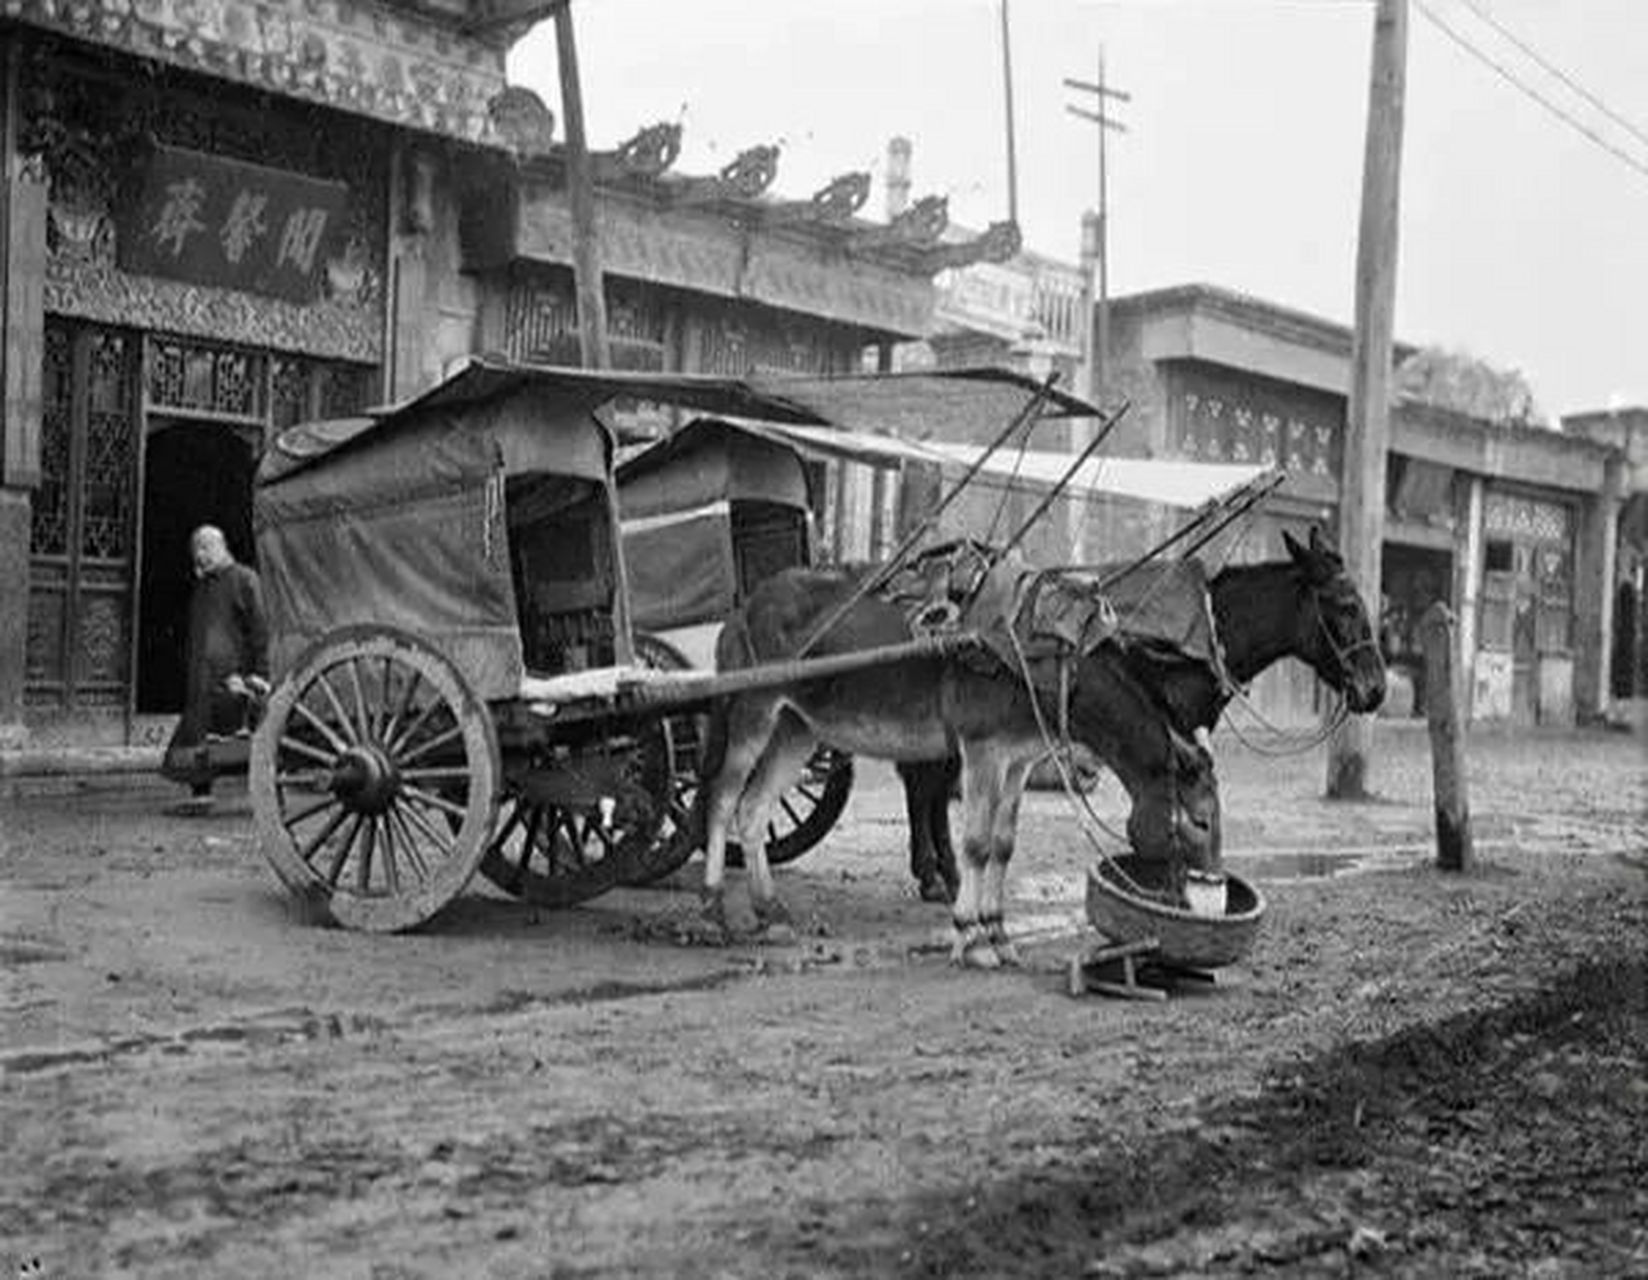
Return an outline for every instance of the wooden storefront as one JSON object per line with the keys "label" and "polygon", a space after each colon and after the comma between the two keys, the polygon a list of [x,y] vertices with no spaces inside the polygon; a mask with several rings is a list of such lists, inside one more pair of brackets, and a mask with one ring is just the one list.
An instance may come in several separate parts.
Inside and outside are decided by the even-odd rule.
{"label": "wooden storefront", "polygon": [[299,7],[257,0],[222,6],[92,4],[71,7],[19,0],[0,27],[4,42],[4,151],[5,448],[0,476],[0,568],[10,570],[0,634],[0,745],[138,745],[164,740],[180,706],[189,589],[188,533],[202,522],[222,525],[237,556],[252,561],[250,478],[270,436],[299,419],[355,413],[385,397],[396,351],[416,377],[436,360],[425,350],[432,289],[409,290],[402,267],[413,220],[407,216],[411,143],[436,162],[496,147],[486,105],[503,87],[503,35],[484,42],[456,34],[455,22],[331,1]]}

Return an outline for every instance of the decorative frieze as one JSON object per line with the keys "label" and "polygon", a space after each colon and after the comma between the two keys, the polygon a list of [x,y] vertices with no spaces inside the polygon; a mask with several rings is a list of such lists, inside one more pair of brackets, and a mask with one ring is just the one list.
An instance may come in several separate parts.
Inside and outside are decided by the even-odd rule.
{"label": "decorative frieze", "polygon": [[81,40],[276,93],[477,144],[507,145],[489,107],[505,89],[505,47],[456,32],[408,8],[394,8],[356,0],[105,0],[0,0],[0,16],[62,33]]}

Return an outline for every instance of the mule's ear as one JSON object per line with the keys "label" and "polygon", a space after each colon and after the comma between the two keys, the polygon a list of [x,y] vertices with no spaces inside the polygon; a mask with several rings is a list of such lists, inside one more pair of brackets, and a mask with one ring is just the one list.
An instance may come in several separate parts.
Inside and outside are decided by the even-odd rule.
{"label": "mule's ear", "polygon": [[1322,534],[1321,525],[1313,524],[1310,529],[1309,540],[1310,551],[1320,554],[1332,552],[1333,548],[1327,544]]}
{"label": "mule's ear", "polygon": [[[1307,558],[1306,550],[1289,531],[1283,530],[1282,535],[1284,546],[1292,559],[1297,562],[1304,562]],[[1315,532],[1314,527],[1312,533],[1313,539]]]}

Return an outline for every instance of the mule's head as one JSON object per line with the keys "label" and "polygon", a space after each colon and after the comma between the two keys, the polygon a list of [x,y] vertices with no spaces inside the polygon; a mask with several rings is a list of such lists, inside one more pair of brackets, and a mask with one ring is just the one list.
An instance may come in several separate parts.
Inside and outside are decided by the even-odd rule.
{"label": "mule's head", "polygon": [[1170,745],[1171,763],[1168,768],[1148,774],[1132,792],[1133,807],[1126,827],[1131,847],[1141,859],[1163,865],[1165,885],[1175,897],[1182,897],[1187,870],[1216,871],[1221,869],[1220,826],[1220,801],[1212,757],[1203,747],[1173,732]]}
{"label": "mule's head", "polygon": [[1074,736],[1112,769],[1133,800],[1127,831],[1134,851],[1146,859],[1167,864],[1170,884],[1179,889],[1186,869],[1216,870],[1219,865],[1219,801],[1212,757],[1199,743],[1176,730],[1160,697],[1131,669],[1118,646],[1106,641],[1083,655],[1077,662],[1069,702],[1069,726]]}
{"label": "mule's head", "polygon": [[1342,693],[1351,712],[1366,713],[1376,710],[1385,698],[1386,672],[1370,614],[1339,553],[1325,543],[1316,527],[1312,527],[1308,545],[1302,545],[1288,533],[1283,534],[1284,543],[1301,578],[1303,589],[1299,650],[1302,657],[1328,685]]}

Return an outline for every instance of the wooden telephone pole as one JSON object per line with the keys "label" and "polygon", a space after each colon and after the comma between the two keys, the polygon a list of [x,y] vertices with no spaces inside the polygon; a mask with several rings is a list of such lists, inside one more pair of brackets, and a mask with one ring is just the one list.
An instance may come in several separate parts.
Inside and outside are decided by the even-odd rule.
{"label": "wooden telephone pole", "polygon": [[586,140],[582,98],[570,0],[564,0],[553,10],[566,140],[565,170],[572,227],[576,303],[579,320],[581,364],[586,368],[605,369],[610,367],[603,279],[595,218],[594,182]]}
{"label": "wooden telephone pole", "polygon": [[[1341,462],[1339,544],[1353,578],[1376,617],[1381,603],[1381,578],[1398,236],[1399,195],[1405,90],[1409,0],[1378,0],[1374,24],[1357,263],[1351,386]],[[1368,796],[1368,761],[1373,733],[1370,717],[1352,715],[1335,734],[1330,745],[1326,793],[1329,798],[1358,799]]]}
{"label": "wooden telephone pole", "polygon": [[1131,102],[1131,94],[1110,87],[1106,78],[1104,53],[1101,45],[1098,60],[1098,74],[1096,83],[1065,77],[1064,86],[1094,96],[1094,109],[1067,104],[1066,111],[1096,124],[1098,139],[1098,204],[1094,253],[1097,274],[1096,312],[1083,317],[1083,326],[1089,345],[1085,362],[1088,372],[1087,398],[1095,404],[1104,391],[1107,374],[1109,334],[1107,135],[1109,131],[1125,133],[1127,127],[1104,113],[1108,104]]}

